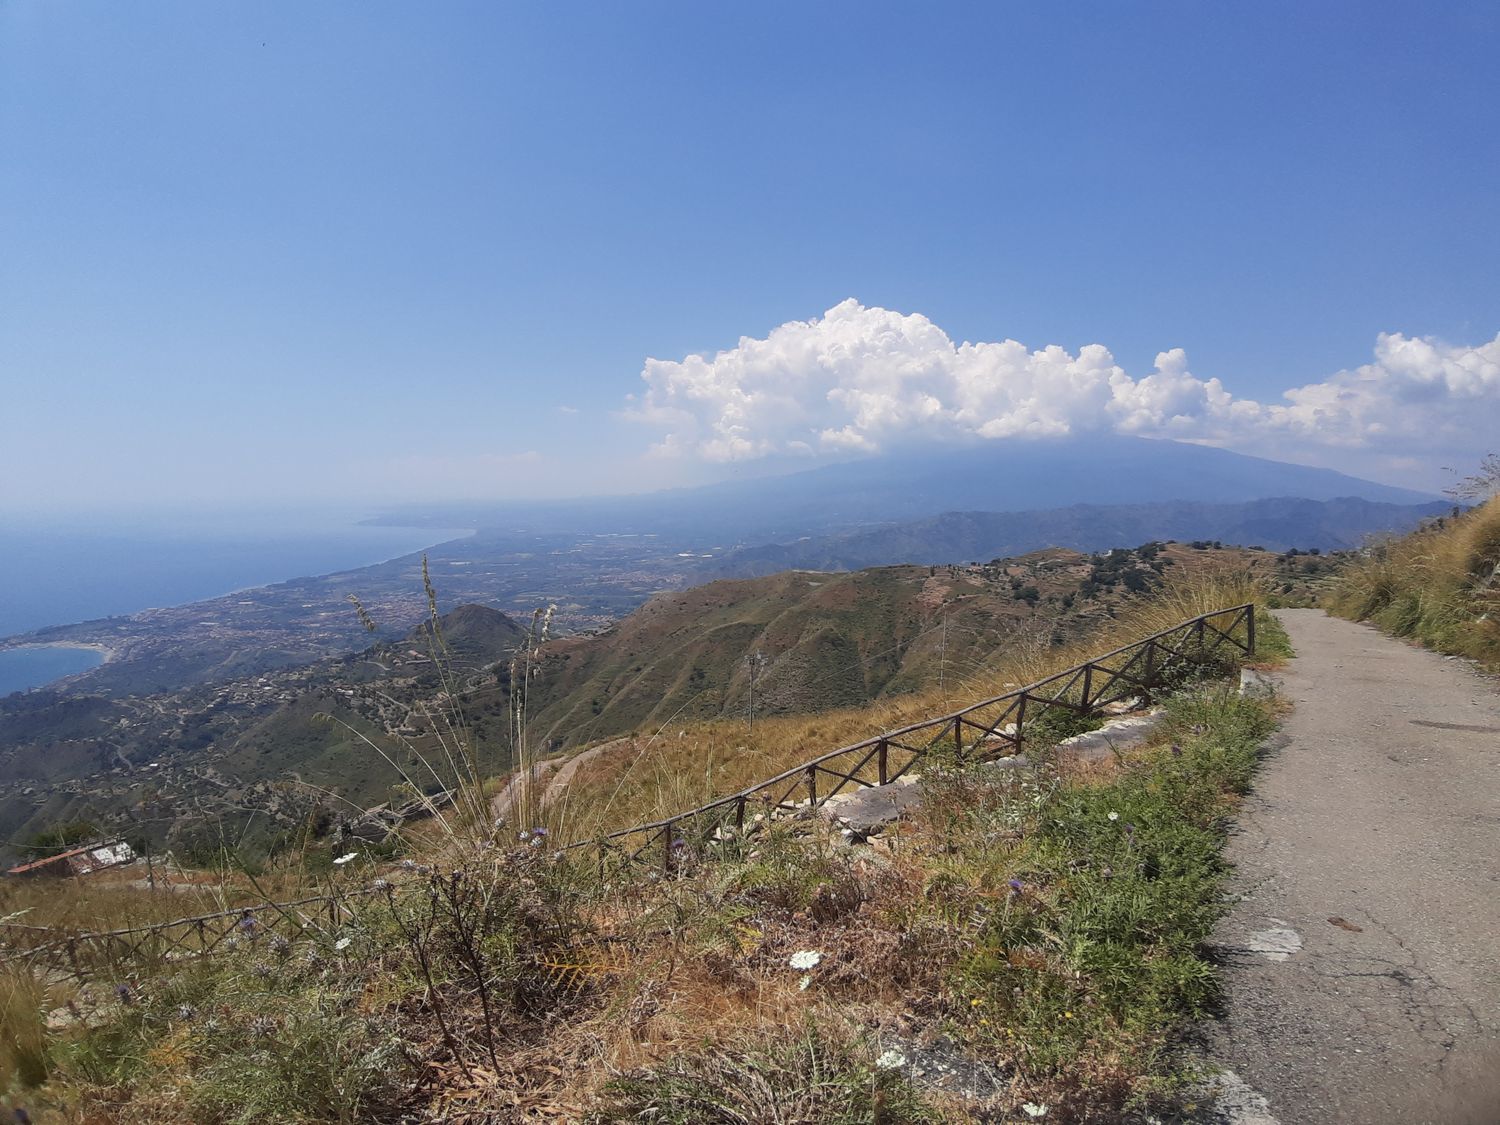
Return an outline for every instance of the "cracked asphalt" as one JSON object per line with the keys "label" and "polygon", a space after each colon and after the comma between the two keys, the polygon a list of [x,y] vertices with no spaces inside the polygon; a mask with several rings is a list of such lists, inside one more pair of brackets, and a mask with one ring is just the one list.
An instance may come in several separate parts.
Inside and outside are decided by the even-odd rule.
{"label": "cracked asphalt", "polygon": [[1228,851],[1237,868],[1233,890],[1243,898],[1215,934],[1225,963],[1226,1013],[1206,1030],[1208,1055],[1254,1091],[1222,1119],[1259,1125],[1348,1122],[1364,1125],[1495,1125],[1500,1122],[1500,690],[1471,667],[1310,609],[1278,611],[1298,654],[1281,676],[1281,693],[1296,706],[1244,806]]}

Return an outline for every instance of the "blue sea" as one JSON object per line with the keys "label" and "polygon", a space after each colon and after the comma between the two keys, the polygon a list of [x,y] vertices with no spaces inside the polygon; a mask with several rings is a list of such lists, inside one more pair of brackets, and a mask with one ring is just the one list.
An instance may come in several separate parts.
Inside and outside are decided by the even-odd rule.
{"label": "blue sea", "polygon": [[[0,517],[0,638],[37,629],[189,602],[290,579],[361,567],[416,551],[470,533],[464,530],[361,526],[358,521],[371,513],[281,515],[277,513],[215,514],[210,517],[158,517],[133,521],[100,519],[86,523]],[[91,667],[100,657],[88,649],[49,647],[0,652],[0,695],[37,686]]]}

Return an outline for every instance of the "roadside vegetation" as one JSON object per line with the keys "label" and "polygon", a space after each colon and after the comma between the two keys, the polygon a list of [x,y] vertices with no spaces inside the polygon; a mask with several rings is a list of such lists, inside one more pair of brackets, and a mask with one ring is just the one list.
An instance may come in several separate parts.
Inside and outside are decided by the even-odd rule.
{"label": "roadside vegetation", "polygon": [[[924,764],[920,807],[867,842],[852,842],[820,819],[782,819],[656,870],[601,871],[591,850],[560,847],[616,821],[637,822],[742,784],[880,727],[950,707],[955,685],[877,712],[776,718],[736,732],[713,724],[671,729],[621,763],[601,755],[550,811],[534,792],[497,827],[481,812],[486,785],[464,762],[462,716],[452,716],[453,762],[472,794],[433,814],[390,859],[356,841],[312,841],[269,873],[224,875],[225,903],[327,892],[336,904],[282,925],[246,924],[211,958],[138,957],[83,984],[35,965],[0,972],[0,1090],[35,1122],[483,1121],[702,1122],[818,1121],[1115,1120],[1176,1112],[1172,1033],[1212,1003],[1217,986],[1203,946],[1223,907],[1223,833],[1275,718],[1273,701],[1242,698],[1231,683],[1213,679],[1183,684],[1153,745],[1087,764],[1035,746],[1029,770],[934,759]],[[1054,652],[1042,646],[964,689],[987,696],[1202,612],[1256,599],[1252,583],[1228,572],[1170,584],[1086,644]],[[0,907],[11,918],[123,918],[121,889],[80,883],[68,910],[44,911],[38,894]],[[1285,637],[1262,615],[1261,660],[1285,651]],[[715,738],[725,748],[711,770],[703,764]],[[1058,721],[1056,740],[1081,725]]]}
{"label": "roadside vegetation", "polygon": [[[1327,603],[1331,611],[1355,620],[1366,620],[1395,635],[1415,640],[1438,651],[1470,657],[1493,668],[1500,667],[1500,494],[1492,496],[1467,511],[1433,521],[1410,535],[1374,545],[1346,565],[1336,589]],[[1500,487],[1500,463],[1491,458],[1490,488]]]}

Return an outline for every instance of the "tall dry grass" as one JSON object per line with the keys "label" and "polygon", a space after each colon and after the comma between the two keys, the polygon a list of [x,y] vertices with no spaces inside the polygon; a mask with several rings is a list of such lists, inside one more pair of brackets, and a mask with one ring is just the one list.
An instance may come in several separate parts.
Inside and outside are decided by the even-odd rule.
{"label": "tall dry grass", "polygon": [[1500,665],[1500,495],[1458,516],[1438,520],[1411,534],[1374,545],[1345,570],[1328,606],[1333,612],[1355,620],[1367,620],[1396,635],[1411,638],[1440,651],[1468,656],[1492,665]]}

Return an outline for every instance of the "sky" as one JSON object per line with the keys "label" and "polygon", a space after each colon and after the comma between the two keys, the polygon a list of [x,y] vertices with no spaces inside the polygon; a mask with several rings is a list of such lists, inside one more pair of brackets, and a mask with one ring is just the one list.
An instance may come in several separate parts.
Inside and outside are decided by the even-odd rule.
{"label": "sky", "polygon": [[1198,441],[1430,489],[1500,445],[1500,14],[1496,4],[884,3],[137,3],[5,0],[0,23],[0,514],[561,496],[626,491],[767,472],[940,440],[1019,441],[1035,434],[1115,432]]}

